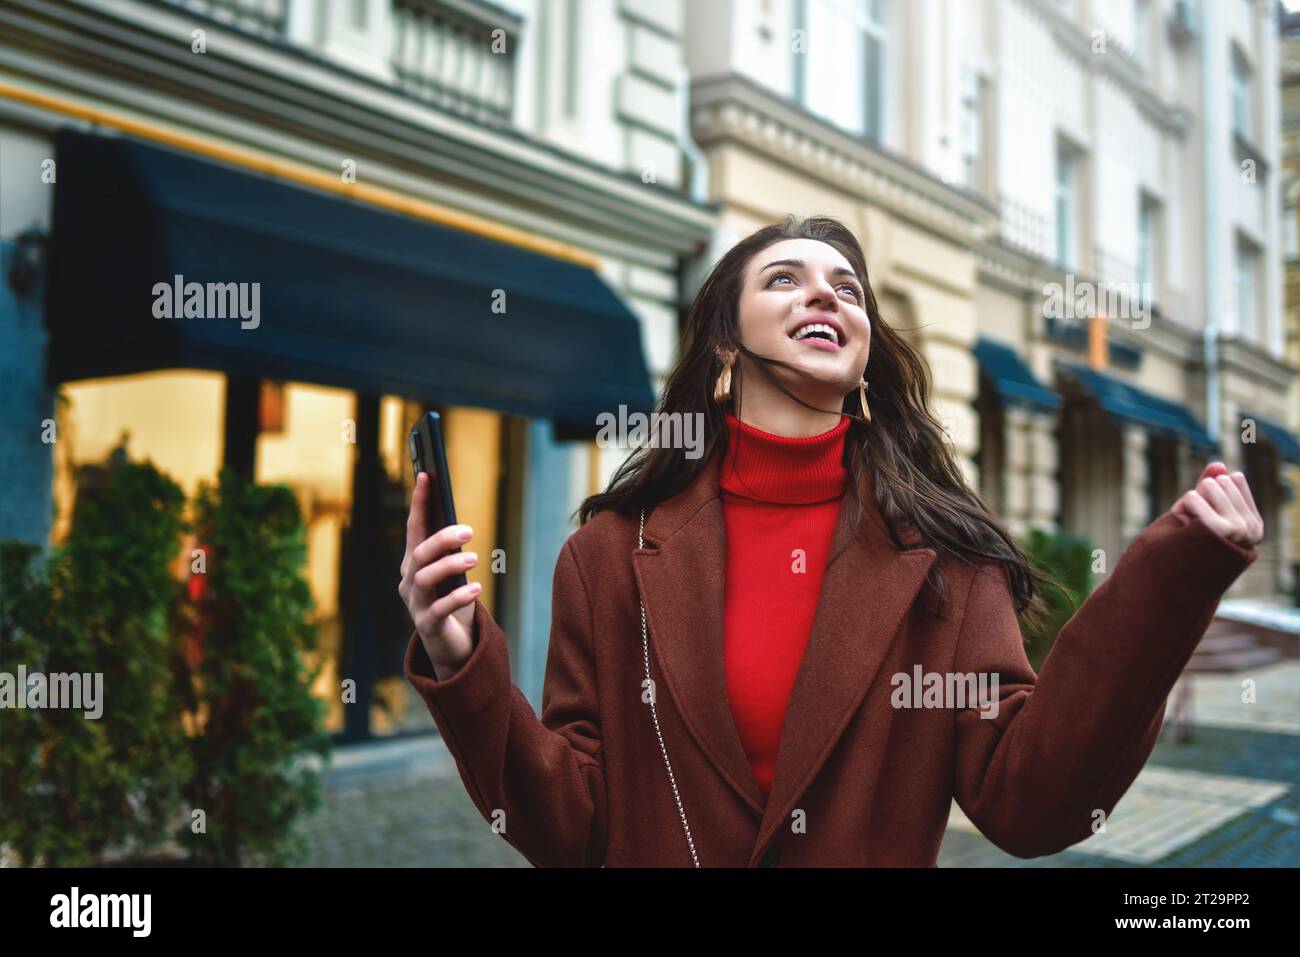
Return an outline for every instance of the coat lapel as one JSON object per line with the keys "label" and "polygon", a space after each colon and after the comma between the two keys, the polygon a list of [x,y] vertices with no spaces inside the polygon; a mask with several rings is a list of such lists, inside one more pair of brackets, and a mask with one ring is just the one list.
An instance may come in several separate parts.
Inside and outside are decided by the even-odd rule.
{"label": "coat lapel", "polygon": [[[726,534],[718,486],[721,456],[715,454],[689,487],[647,513],[644,551],[631,547],[634,572],[646,610],[658,694],[670,694],[693,738],[726,782],[761,821],[750,865],[760,859],[830,754],[876,676],[905,614],[915,600],[936,556],[933,548],[898,549],[892,544],[875,503],[871,479],[865,477],[862,492],[867,521],[861,534],[852,532],[852,497],[843,497],[808,645],[793,687],[781,735],[772,790],[766,801],[754,777],[733,719],[726,690],[723,653]],[[906,544],[915,545],[917,536],[900,531]],[[689,785],[685,786],[682,800],[689,805]]]}
{"label": "coat lapel", "polygon": [[723,657],[723,635],[726,537],[718,489],[721,455],[714,455],[690,487],[648,512],[645,529],[646,549],[639,552],[632,546],[633,567],[646,611],[652,655],[658,668],[651,671],[660,692],[670,694],[693,737],[727,783],[758,817],[762,815],[764,796],[752,772],[732,716],[726,691]]}

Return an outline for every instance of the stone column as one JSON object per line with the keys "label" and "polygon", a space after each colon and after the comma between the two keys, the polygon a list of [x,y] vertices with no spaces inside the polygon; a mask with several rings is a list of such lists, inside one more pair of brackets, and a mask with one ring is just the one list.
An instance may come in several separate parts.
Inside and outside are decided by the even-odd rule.
{"label": "stone column", "polygon": [[1005,487],[1004,518],[1010,531],[1018,538],[1023,538],[1031,526],[1030,517],[1032,466],[1030,444],[1031,420],[1027,410],[1018,406],[1008,406],[1004,412],[1005,434]]}
{"label": "stone column", "polygon": [[1191,489],[1194,482],[1198,479],[1203,466],[1202,462],[1203,454],[1196,451],[1185,441],[1180,441],[1177,448],[1177,484],[1180,496],[1185,492]]}
{"label": "stone column", "polygon": [[1147,487],[1149,476],[1146,456],[1147,448],[1147,431],[1140,426],[1127,424],[1122,428],[1121,443],[1121,472],[1123,485],[1121,512],[1121,535],[1125,548],[1149,523],[1149,505]]}
{"label": "stone column", "polygon": [[1011,531],[1018,537],[1024,537],[1032,527],[1055,532],[1058,526],[1057,519],[1059,500],[1057,477],[1057,442],[1054,434],[1055,420],[1052,414],[1011,405],[1006,411],[1007,435],[1006,452],[1006,520]]}
{"label": "stone column", "polygon": [[1057,440],[1055,434],[1056,418],[1054,413],[1034,412],[1029,415],[1027,427],[1027,445],[1029,452],[1029,469],[1027,480],[1029,499],[1027,518],[1030,528],[1058,531],[1059,497],[1058,469],[1059,465]]}
{"label": "stone column", "polygon": [[978,489],[979,481],[974,455],[978,440],[977,417],[973,406],[978,390],[978,369],[972,351],[976,333],[976,316],[973,301],[969,298],[917,283],[910,285],[908,292],[918,332],[918,345],[931,370],[933,409],[950,438],[967,481]]}
{"label": "stone column", "polygon": [[[1265,529],[1265,536],[1274,536],[1277,542],[1280,565],[1279,576],[1280,580],[1279,585],[1284,588],[1292,587],[1293,581],[1292,565],[1300,559],[1300,552],[1296,549],[1300,538],[1296,531],[1296,524],[1300,517],[1300,508],[1296,498],[1289,503],[1284,503],[1277,513],[1277,529]],[[1289,466],[1283,463],[1280,479],[1290,483],[1292,487],[1292,494],[1300,498],[1296,487],[1300,480],[1300,466]],[[1295,604],[1300,606],[1300,600],[1296,600]]]}

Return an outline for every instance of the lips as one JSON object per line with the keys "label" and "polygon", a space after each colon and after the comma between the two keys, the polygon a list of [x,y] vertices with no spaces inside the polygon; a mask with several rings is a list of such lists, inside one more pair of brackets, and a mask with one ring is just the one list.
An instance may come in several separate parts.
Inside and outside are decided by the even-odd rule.
{"label": "lips", "polygon": [[843,327],[838,320],[828,316],[807,317],[789,333],[790,337],[796,341],[819,345],[824,348],[841,348],[846,339]]}

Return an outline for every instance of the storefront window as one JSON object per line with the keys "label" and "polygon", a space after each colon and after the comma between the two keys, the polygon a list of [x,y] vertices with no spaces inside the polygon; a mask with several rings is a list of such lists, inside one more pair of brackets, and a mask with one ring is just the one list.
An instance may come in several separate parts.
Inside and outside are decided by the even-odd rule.
{"label": "storefront window", "polygon": [[[321,670],[311,690],[327,705],[326,727],[332,734],[354,731],[361,723],[347,713],[344,682],[353,678],[356,705],[369,701],[368,732],[376,736],[431,728],[428,712],[403,675],[402,658],[414,629],[397,592],[413,479],[405,437],[425,406],[393,395],[379,399],[377,503],[371,508],[355,509],[354,491],[361,454],[356,392],[296,382],[261,381],[259,388],[254,481],[286,484],[296,495],[306,530],[307,554],[305,573],[314,599],[317,648],[306,664]],[[118,447],[132,460],[151,460],[193,499],[201,482],[216,481],[222,464],[227,384],[221,373],[172,370],[63,385],[69,404],[59,417],[56,447],[55,497],[58,511],[51,538],[57,543],[65,537],[75,499],[76,466],[102,462]],[[505,472],[505,417],[489,409],[441,407],[458,520],[475,528],[472,548],[480,559],[467,578],[482,584],[481,601],[497,616],[498,585],[512,569],[504,552],[494,552],[501,537],[502,483]],[[378,516],[378,557],[364,573],[358,565],[351,526],[357,513]],[[372,616],[352,613],[356,602],[376,610]]]}
{"label": "storefront window", "polygon": [[115,447],[121,446],[130,460],[149,460],[181,486],[188,498],[194,496],[201,481],[214,479],[220,467],[225,386],[222,374],[198,371],[172,370],[66,383],[61,387],[69,402],[59,417],[55,456],[55,496],[57,511],[51,539],[56,544],[65,540],[75,499],[76,466],[103,463]]}
{"label": "storefront window", "polygon": [[263,384],[260,422],[280,425],[277,432],[260,431],[257,442],[255,480],[261,484],[282,482],[294,490],[307,531],[307,575],[315,602],[318,650],[309,665],[324,664],[312,691],[327,704],[327,729],[332,732],[341,731],[345,723],[339,685],[346,669],[340,662],[342,636],[340,552],[342,532],[352,511],[352,459],[355,399],[351,391],[287,381],[274,390]]}

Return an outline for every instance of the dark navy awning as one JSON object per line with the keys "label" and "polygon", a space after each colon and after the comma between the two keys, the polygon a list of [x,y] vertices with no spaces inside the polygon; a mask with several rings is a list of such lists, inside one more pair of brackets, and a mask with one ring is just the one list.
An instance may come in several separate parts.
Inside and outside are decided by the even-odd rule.
{"label": "dark navy awning", "polygon": [[1105,373],[1072,363],[1058,361],[1055,366],[1061,374],[1075,378],[1097,399],[1103,409],[1118,421],[1137,424],[1160,436],[1185,439],[1193,448],[1217,454],[1220,450],[1204,428],[1188,410],[1177,402],[1157,396]]}
{"label": "dark navy awning", "polygon": [[[429,222],[126,138],[93,136],[65,129],[57,137],[56,185],[46,306],[51,382],[181,367],[312,382],[382,395],[390,392],[431,404],[477,406],[554,421],[563,435],[595,435],[599,413],[651,412],[654,400],[637,319],[591,268],[436,223]],[[184,302],[173,303],[167,288],[204,294],[190,301],[195,312],[202,303],[204,316],[184,317]],[[257,320],[243,319],[232,308],[241,290],[250,315],[256,300]],[[162,318],[166,305],[181,306],[182,317]]]}
{"label": "dark navy awning", "polygon": [[1240,414],[1241,419],[1252,419],[1256,424],[1258,432],[1275,447],[1278,455],[1283,461],[1300,464],[1300,440],[1283,425],[1273,420],[1242,410]]}
{"label": "dark navy awning", "polygon": [[1050,412],[1058,409],[1061,403],[1059,396],[1041,384],[1013,348],[981,336],[974,345],[974,353],[983,373],[989,377],[995,390],[1005,403],[1023,405]]}

